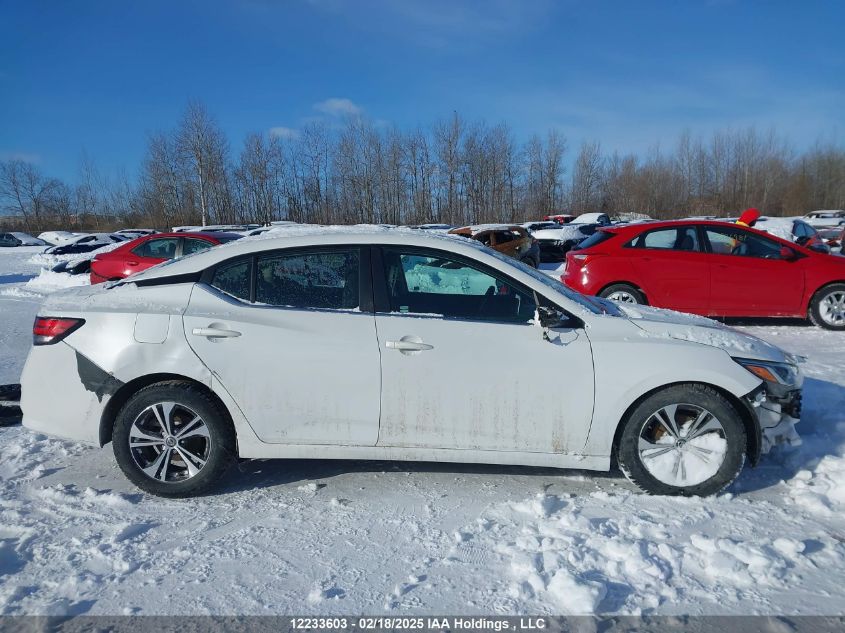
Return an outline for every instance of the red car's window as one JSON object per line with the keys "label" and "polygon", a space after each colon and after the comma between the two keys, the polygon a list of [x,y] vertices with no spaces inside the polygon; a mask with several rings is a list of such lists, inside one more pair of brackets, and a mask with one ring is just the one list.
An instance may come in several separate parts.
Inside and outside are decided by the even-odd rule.
{"label": "red car's window", "polygon": [[699,251],[700,249],[698,234],[695,227],[689,226],[687,227],[675,227],[664,229],[659,229],[645,232],[640,235],[629,243],[628,246],[634,248],[646,248],[691,251]]}
{"label": "red car's window", "polygon": [[780,259],[781,247],[779,243],[734,227],[727,226],[725,227],[706,227],[705,232],[712,252],[716,254],[738,255],[771,259]]}
{"label": "red car's window", "polygon": [[183,245],[183,256],[211,248],[213,244],[207,241],[195,238],[185,238]]}
{"label": "red car's window", "polygon": [[149,240],[139,245],[132,250],[134,254],[140,257],[159,259],[172,259],[176,256],[176,252],[179,238],[159,238]]}

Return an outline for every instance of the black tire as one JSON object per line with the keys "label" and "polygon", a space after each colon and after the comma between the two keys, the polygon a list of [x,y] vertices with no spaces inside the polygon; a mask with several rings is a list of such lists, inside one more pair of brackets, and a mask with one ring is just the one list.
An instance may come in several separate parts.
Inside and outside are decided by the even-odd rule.
{"label": "black tire", "polygon": [[635,287],[628,284],[614,284],[603,289],[599,294],[600,297],[607,298],[616,293],[624,293],[632,299],[631,301],[621,301],[624,303],[628,303],[645,305],[647,303],[644,294]]}
{"label": "black tire", "polygon": [[[160,382],[141,389],[126,402],[116,417],[112,440],[114,454],[121,471],[139,488],[154,495],[165,497],[187,497],[201,494],[218,481],[236,459],[236,435],[228,414],[212,396],[197,386],[184,382]],[[155,462],[155,457],[165,451],[165,433],[159,430],[162,442],[131,450],[129,442],[134,424],[145,425],[154,424],[150,406],[166,402],[175,403],[173,429],[188,428],[187,419],[194,413],[207,430],[207,441],[204,435],[177,441],[178,432],[171,433],[173,460],[167,459],[167,466],[158,478],[146,474],[138,460]],[[190,455],[204,458],[205,462],[193,476],[186,476],[190,471],[181,451],[188,451]],[[145,429],[156,429],[153,425]]]}
{"label": "black tire", "polygon": [[811,300],[808,312],[809,319],[816,326],[831,330],[838,331],[845,330],[845,318],[838,323],[832,322],[825,318],[822,313],[822,304],[831,294],[838,293],[845,295],[845,284],[841,283],[835,283],[824,287],[817,291]]}
{"label": "black tire", "polygon": [[[683,384],[664,388],[652,394],[642,401],[623,422],[623,427],[616,449],[616,454],[618,465],[627,478],[644,492],[657,495],[693,496],[706,496],[718,493],[734,481],[743,468],[747,449],[747,438],[742,418],[734,406],[716,390],[709,386],[697,384]],[[639,448],[641,434],[653,420],[656,412],[672,404],[691,405],[705,409],[713,415],[721,425],[726,446],[723,460],[713,476],[691,485],[673,485],[656,477],[644,463]]]}

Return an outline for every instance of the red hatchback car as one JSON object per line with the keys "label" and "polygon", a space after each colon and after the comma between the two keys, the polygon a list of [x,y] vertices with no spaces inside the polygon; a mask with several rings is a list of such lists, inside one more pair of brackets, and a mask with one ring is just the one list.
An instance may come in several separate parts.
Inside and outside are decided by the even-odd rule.
{"label": "red hatchback car", "polygon": [[725,222],[677,220],[627,225],[602,229],[582,243],[580,250],[568,252],[565,272],[560,278],[566,285],[580,292],[630,303],[639,303],[709,316],[740,317],[809,317],[816,325],[835,330],[845,330],[845,258],[817,252],[757,230]]}
{"label": "red hatchback car", "polygon": [[121,279],[133,274],[147,269],[159,263],[213,247],[243,237],[237,234],[218,232],[181,232],[179,233],[160,233],[144,236],[126,243],[114,250],[96,255],[91,264],[90,280],[92,284]]}

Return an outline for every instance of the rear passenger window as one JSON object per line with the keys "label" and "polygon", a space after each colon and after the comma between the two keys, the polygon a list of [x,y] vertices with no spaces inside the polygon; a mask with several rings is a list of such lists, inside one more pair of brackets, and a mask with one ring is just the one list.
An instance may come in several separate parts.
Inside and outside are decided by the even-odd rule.
{"label": "rear passenger window", "polygon": [[250,284],[251,268],[249,260],[242,260],[242,261],[225,264],[217,268],[211,281],[210,285],[224,293],[245,301],[249,301],[250,295]]}
{"label": "rear passenger window", "polygon": [[629,243],[629,247],[639,248],[664,249],[690,251],[699,251],[699,246],[697,232],[694,227],[674,227],[669,229],[661,229],[646,232],[640,235]]}
{"label": "rear passenger window", "polygon": [[258,257],[255,302],[269,305],[299,308],[354,309],[359,307],[359,256],[357,250],[352,250]]}

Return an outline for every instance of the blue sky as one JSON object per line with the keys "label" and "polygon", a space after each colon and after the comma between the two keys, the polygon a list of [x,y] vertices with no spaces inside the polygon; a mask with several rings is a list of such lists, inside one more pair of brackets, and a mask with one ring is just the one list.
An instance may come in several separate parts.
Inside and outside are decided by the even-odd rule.
{"label": "blue sky", "polygon": [[359,112],[381,123],[423,128],[456,110],[470,120],[508,121],[519,140],[554,127],[562,131],[574,148],[584,139],[599,140],[605,150],[644,152],[657,142],[671,145],[683,129],[706,135],[721,127],[775,127],[800,149],[822,139],[845,143],[845,2],[648,1],[456,0],[382,0],[116,1],[0,0],[0,159],[30,158],[50,174],[74,180],[83,151],[103,170],[137,172],[149,132],[174,128],[189,98],[203,101],[229,136],[236,153],[246,132],[295,128],[312,119],[337,120],[347,112]]}

